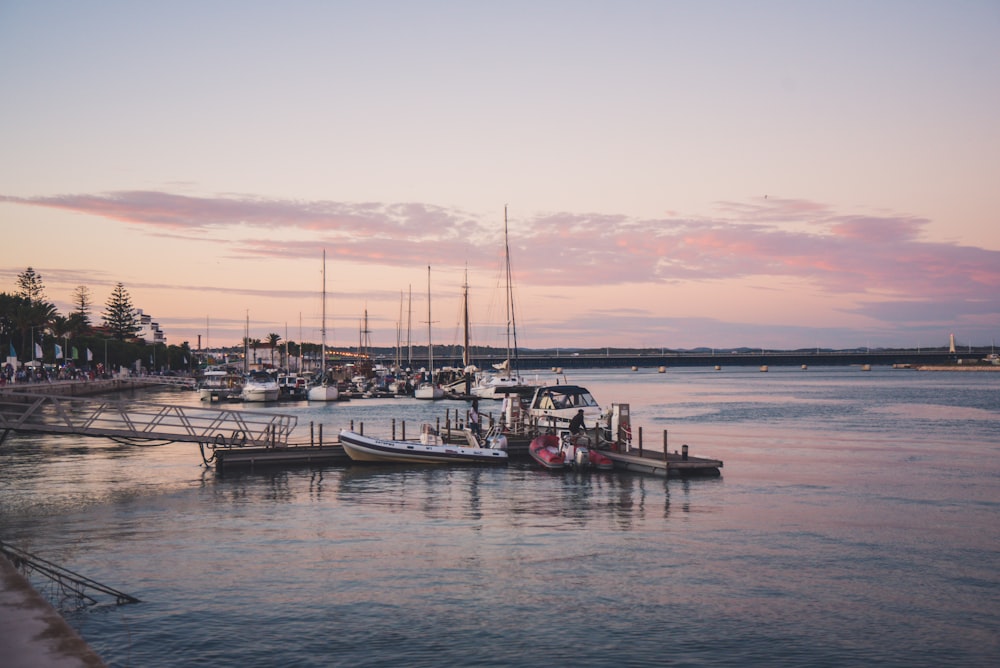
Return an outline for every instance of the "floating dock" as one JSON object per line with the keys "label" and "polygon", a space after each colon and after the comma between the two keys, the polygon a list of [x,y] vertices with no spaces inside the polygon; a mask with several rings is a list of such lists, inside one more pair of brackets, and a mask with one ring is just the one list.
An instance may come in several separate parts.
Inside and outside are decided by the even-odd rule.
{"label": "floating dock", "polygon": [[[206,464],[214,463],[219,475],[233,468],[254,468],[272,466],[313,465],[348,465],[352,461],[338,441],[322,445],[295,445],[272,447],[216,447],[213,456],[206,457]],[[627,452],[617,452],[603,449],[599,451],[612,460],[616,471],[627,471],[665,477],[718,477],[724,462],[719,460],[690,456],[686,453],[667,453],[633,448]],[[517,439],[509,442],[508,451],[511,461],[528,460],[527,440]]]}
{"label": "floating dock", "polygon": [[723,466],[723,461],[690,456],[686,453],[667,453],[656,451],[633,449],[627,452],[619,452],[604,450],[599,451],[612,460],[614,464],[615,470],[623,470],[666,477],[682,477],[693,476],[715,477],[721,475],[720,470]]}
{"label": "floating dock", "polygon": [[[216,471],[221,474],[231,468],[253,468],[267,466],[313,465],[348,464],[351,460],[338,441],[331,444],[319,445],[293,445],[282,447],[222,447],[214,449],[214,459]],[[207,457],[206,464],[211,463],[212,457]]]}

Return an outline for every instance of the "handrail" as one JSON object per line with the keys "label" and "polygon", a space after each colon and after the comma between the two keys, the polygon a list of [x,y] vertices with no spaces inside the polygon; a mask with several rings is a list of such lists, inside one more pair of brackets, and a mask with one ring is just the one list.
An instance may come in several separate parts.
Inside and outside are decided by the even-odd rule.
{"label": "handrail", "polygon": [[297,422],[296,416],[253,411],[190,407],[130,401],[125,402],[47,395],[0,396],[0,440],[8,431],[80,435],[131,440],[151,440],[206,443],[213,441],[217,433],[243,432],[246,445],[268,447],[287,445],[288,439]]}

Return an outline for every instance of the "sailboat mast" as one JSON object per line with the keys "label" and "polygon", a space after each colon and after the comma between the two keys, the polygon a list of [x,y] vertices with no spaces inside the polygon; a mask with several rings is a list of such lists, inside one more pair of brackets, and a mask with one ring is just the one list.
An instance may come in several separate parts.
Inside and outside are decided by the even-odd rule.
{"label": "sailboat mast", "polygon": [[434,371],[432,335],[431,314],[431,298],[430,275],[431,268],[428,265],[428,276],[427,280],[428,292],[428,371],[431,382],[433,385]]}
{"label": "sailboat mast", "polygon": [[[504,222],[505,264],[507,291],[506,299],[508,324],[507,331],[507,358],[510,362],[515,378],[519,377],[519,367],[518,363],[515,314],[513,299],[512,277],[511,270],[509,244],[507,209],[505,204]],[[513,349],[510,341],[513,335]]]}
{"label": "sailboat mast", "polygon": [[321,333],[321,368],[324,381],[326,377],[326,275],[325,250],[323,250],[322,277],[322,310]]}
{"label": "sailboat mast", "polygon": [[247,308],[246,315],[245,334],[244,341],[245,345],[244,362],[244,372],[245,374],[249,373],[249,311]]}
{"label": "sailboat mast", "polygon": [[407,343],[407,359],[408,367],[412,367],[413,352],[412,345],[412,285],[408,285],[407,329],[407,335],[406,339]]}
{"label": "sailboat mast", "polygon": [[466,267],[465,275],[465,279],[463,287],[463,309],[464,331],[463,363],[463,367],[467,368],[471,363],[469,347],[470,334],[469,315],[469,306],[468,293],[469,289],[468,280],[468,271]]}

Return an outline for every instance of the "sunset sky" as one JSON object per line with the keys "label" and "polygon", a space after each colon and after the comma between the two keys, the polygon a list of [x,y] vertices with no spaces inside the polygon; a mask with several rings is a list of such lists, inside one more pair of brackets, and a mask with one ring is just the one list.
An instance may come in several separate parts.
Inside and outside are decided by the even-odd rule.
{"label": "sunset sky", "polygon": [[507,205],[518,340],[523,347],[766,347],[942,346],[953,332],[960,345],[991,345],[1000,335],[1000,7],[996,0],[840,2],[710,1],[301,2],[0,1],[0,291],[15,293],[17,275],[30,265],[42,275],[48,298],[69,313],[75,287],[90,287],[97,322],[115,284],[122,281],[136,306],[155,317],[171,344],[238,344],[248,318],[251,337],[320,341],[323,249],[327,252],[328,342],[356,346],[366,309],[372,346],[395,346],[399,322],[415,344],[426,345],[429,265],[434,344],[459,342],[463,277],[467,269],[474,344],[503,345],[503,225]]}

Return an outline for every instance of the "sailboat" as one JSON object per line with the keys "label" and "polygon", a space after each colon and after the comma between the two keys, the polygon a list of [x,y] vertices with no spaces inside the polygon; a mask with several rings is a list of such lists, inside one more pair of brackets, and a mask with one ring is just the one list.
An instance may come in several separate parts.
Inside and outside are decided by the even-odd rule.
{"label": "sailboat", "polygon": [[324,248],[323,255],[323,273],[322,302],[321,344],[322,374],[320,382],[310,387],[307,393],[308,401],[336,401],[339,397],[339,392],[336,384],[331,383],[327,371],[326,336],[326,257]]}
{"label": "sailboat", "polygon": [[432,324],[431,317],[430,267],[428,265],[428,366],[429,380],[422,383],[415,389],[414,396],[416,399],[431,400],[439,400],[444,398],[445,394],[444,389],[434,383],[434,370],[433,347],[431,333]]}
{"label": "sailboat", "polygon": [[484,375],[478,384],[472,388],[472,394],[482,399],[501,399],[514,390],[525,386],[524,380],[519,376],[516,331],[516,325],[514,316],[513,292],[509,244],[507,214],[507,209],[505,205],[504,220],[504,239],[506,286],[507,342],[507,356],[503,363],[493,365],[494,369],[500,373],[496,375]]}

